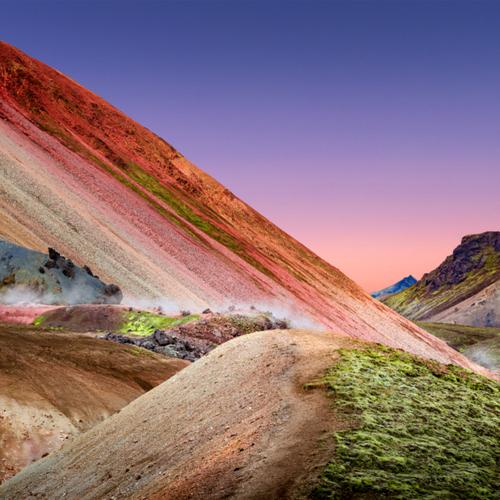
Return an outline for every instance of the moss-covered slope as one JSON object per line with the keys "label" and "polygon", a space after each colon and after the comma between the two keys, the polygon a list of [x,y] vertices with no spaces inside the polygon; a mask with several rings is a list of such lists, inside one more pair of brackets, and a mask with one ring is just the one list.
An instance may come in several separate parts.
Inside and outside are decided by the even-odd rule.
{"label": "moss-covered slope", "polygon": [[326,385],[332,397],[337,419],[351,421],[351,429],[335,433],[336,447],[335,455],[325,468],[318,484],[311,496],[316,499],[345,498],[444,498],[448,499],[477,498],[489,499],[496,497],[499,478],[497,464],[500,457],[499,387],[498,383],[451,365],[445,366],[385,347],[375,347],[358,350],[342,350],[340,360],[327,373],[320,383]]}

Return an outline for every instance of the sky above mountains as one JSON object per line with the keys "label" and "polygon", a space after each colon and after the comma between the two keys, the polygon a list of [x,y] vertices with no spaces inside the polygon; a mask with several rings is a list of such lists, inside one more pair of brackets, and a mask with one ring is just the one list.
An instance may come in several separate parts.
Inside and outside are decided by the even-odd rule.
{"label": "sky above mountains", "polygon": [[500,229],[500,31],[500,5],[493,1],[380,1],[374,2],[256,1],[51,1],[3,0],[0,21],[1,38],[70,76],[173,144],[176,148],[267,217],[349,275],[369,291],[381,288],[411,273],[417,276],[437,266],[459,242],[463,234]]}

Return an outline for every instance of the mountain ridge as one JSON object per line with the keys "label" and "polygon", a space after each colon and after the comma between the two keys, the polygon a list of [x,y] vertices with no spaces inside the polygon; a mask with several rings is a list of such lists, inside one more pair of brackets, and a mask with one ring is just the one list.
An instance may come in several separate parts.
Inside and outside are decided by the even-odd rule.
{"label": "mountain ridge", "polygon": [[482,233],[463,236],[461,242],[445,260],[434,270],[425,274],[414,286],[396,294],[383,299],[385,303],[410,319],[417,320],[431,319],[457,306],[486,289],[492,286],[500,280],[500,231],[489,231]]}

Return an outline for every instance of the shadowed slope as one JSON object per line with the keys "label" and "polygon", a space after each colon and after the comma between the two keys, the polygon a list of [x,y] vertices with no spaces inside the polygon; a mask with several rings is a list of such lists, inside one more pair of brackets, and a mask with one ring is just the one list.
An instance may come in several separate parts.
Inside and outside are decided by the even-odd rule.
{"label": "shadowed slope", "polygon": [[117,411],[145,392],[168,378],[189,363],[178,359],[168,358],[135,348],[122,346],[101,340],[72,333],[57,333],[10,325],[0,325],[0,482],[42,456],[58,448],[68,439],[91,427]]}
{"label": "shadowed slope", "polygon": [[37,249],[55,246],[76,262],[85,262],[101,277],[120,286],[127,296],[167,298],[180,306],[193,309],[233,302],[264,304],[263,311],[272,306],[285,307],[355,337],[382,342],[445,361],[465,362],[443,344],[436,344],[432,337],[371,298],[347,277],[279,229],[186,159],[167,143],[67,77],[4,43],[0,45],[0,236]]}

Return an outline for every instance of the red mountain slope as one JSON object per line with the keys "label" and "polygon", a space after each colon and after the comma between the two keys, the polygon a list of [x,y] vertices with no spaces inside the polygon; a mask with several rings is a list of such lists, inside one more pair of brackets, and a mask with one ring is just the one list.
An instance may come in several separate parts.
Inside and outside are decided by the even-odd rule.
{"label": "red mountain slope", "polygon": [[441,360],[468,364],[464,358],[433,337],[371,298],[346,276],[279,229],[186,159],[169,144],[69,78],[7,44],[0,44],[0,237],[40,250],[52,245],[76,262],[85,262],[104,279],[118,284],[128,297],[162,298],[180,306],[197,308],[237,302],[284,306],[353,337],[382,342]]}

